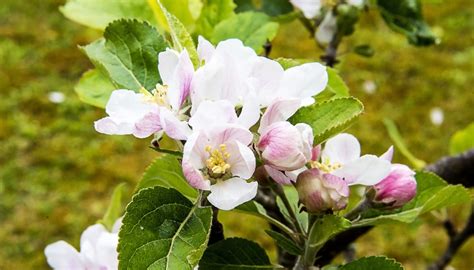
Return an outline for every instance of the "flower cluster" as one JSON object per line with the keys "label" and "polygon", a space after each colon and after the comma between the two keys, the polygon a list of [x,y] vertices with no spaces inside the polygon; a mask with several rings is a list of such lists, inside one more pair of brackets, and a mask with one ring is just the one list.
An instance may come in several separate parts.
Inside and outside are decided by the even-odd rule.
{"label": "flower cluster", "polygon": [[[291,123],[287,120],[302,107],[316,102],[313,97],[325,89],[328,81],[328,75],[324,66],[318,63],[307,63],[284,70],[278,62],[258,55],[250,48],[243,45],[241,41],[232,39],[220,42],[216,47],[200,36],[198,47],[198,52],[201,64],[195,69],[186,50],[179,52],[169,49],[159,54],[158,70],[163,82],[150,92],[137,93],[129,90],[115,90],[106,106],[107,117],[95,122],[96,131],[107,134],[131,134],[140,138],[165,134],[179,143],[183,143],[182,168],[185,178],[196,189],[209,191],[208,201],[218,209],[229,210],[254,198],[258,187],[255,172],[263,172],[278,184],[295,184],[300,194],[300,201],[312,212],[343,209],[347,203],[350,185],[374,186],[386,177],[398,178],[389,176],[392,166],[389,162],[392,149],[381,157],[370,155],[361,155],[360,144],[354,136],[347,134],[340,134],[327,141],[322,152],[320,146],[313,147],[313,129],[305,123]],[[394,184],[381,183],[374,188],[378,193],[377,200],[387,203],[390,192],[382,191]],[[404,174],[394,168],[392,173]],[[398,200],[393,205],[407,199]]]}

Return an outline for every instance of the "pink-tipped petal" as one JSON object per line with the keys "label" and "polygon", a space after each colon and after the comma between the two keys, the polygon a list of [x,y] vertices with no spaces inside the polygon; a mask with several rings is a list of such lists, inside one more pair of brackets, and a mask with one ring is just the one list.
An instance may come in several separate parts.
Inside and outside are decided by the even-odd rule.
{"label": "pink-tipped petal", "polygon": [[133,132],[133,135],[138,138],[144,138],[148,137],[161,130],[162,128],[159,114],[155,112],[151,112],[146,115],[140,120],[135,124],[135,128]]}
{"label": "pink-tipped petal", "polygon": [[180,121],[173,112],[166,109],[162,109],[160,115],[160,121],[163,129],[166,134],[173,139],[178,140],[186,140],[192,133],[191,129],[186,121]]}
{"label": "pink-tipped petal", "polygon": [[402,206],[411,200],[416,194],[417,184],[416,180],[414,176],[415,172],[405,165],[399,164],[393,164],[389,175],[376,185],[374,187],[376,193],[373,201],[386,204],[392,208],[396,208]]}
{"label": "pink-tipped petal", "polygon": [[222,210],[230,210],[254,198],[257,192],[258,186],[257,182],[253,182],[247,183],[244,179],[238,178],[232,178],[227,180],[218,182],[210,187],[211,193],[208,197],[209,202],[216,207]]}
{"label": "pink-tipped petal", "polygon": [[172,79],[164,84],[168,84],[168,90],[167,94],[169,102],[174,111],[179,111],[182,105],[190,94],[191,84],[194,74],[194,68],[190,58],[185,48],[178,56],[178,62],[173,72]]}
{"label": "pink-tipped petal", "polygon": [[186,162],[183,161],[182,165],[183,173],[186,179],[191,186],[198,189],[203,190],[209,190],[210,188],[210,181],[204,178],[202,174],[197,168],[193,167],[190,163]]}
{"label": "pink-tipped petal", "polygon": [[292,183],[292,180],[286,174],[281,171],[276,169],[271,166],[267,165],[264,166],[264,167],[269,176],[276,182],[280,184],[287,185]]}

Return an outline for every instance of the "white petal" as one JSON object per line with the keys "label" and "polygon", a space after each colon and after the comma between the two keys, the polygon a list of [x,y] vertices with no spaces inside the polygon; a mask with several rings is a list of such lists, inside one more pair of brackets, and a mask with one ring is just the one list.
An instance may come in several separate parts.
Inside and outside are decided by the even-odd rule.
{"label": "white petal", "polygon": [[314,139],[313,132],[312,128],[307,124],[303,123],[300,123],[295,125],[295,126],[299,131],[302,137],[303,147],[303,152],[307,160],[311,160],[313,155],[313,143]]}
{"label": "white petal", "polygon": [[296,7],[301,10],[306,18],[311,19],[317,16],[320,12],[321,5],[321,1],[319,0],[290,0],[291,3]]}
{"label": "white petal", "polygon": [[276,182],[280,184],[291,184],[292,181],[291,180],[286,174],[279,170],[272,167],[273,166],[268,165],[264,165],[264,167],[269,176]]}
{"label": "white petal", "polygon": [[59,241],[48,245],[45,249],[45,254],[48,263],[53,269],[58,270],[83,270],[85,266],[84,266],[79,253],[76,249],[66,242],[64,241]]}
{"label": "white petal", "polygon": [[250,98],[245,101],[244,102],[241,113],[240,114],[237,121],[238,124],[246,128],[249,128],[256,124],[260,118],[260,107],[255,98]]}
{"label": "white petal", "polygon": [[388,161],[391,162],[393,157],[394,150],[393,146],[390,146],[386,152],[380,156],[380,158]]}
{"label": "white petal", "polygon": [[260,123],[259,132],[261,132],[267,127],[276,122],[285,121],[293,115],[301,106],[301,100],[297,99],[277,99],[268,107],[263,115]]}
{"label": "white petal", "polygon": [[114,233],[119,233],[119,231],[122,225],[123,217],[123,216],[119,218],[115,221],[115,223],[114,224],[111,232]]}
{"label": "white petal", "polygon": [[197,50],[199,57],[201,61],[205,61],[207,63],[211,58],[214,53],[215,49],[213,45],[207,40],[204,37],[200,36],[198,38],[198,43]]}
{"label": "white petal", "polygon": [[171,80],[167,81],[168,89],[167,93],[168,101],[171,106],[175,111],[179,111],[179,110],[186,99],[189,95],[191,87],[191,83],[193,78],[194,72],[194,68],[190,58],[185,48],[179,55],[178,62],[173,72]]}
{"label": "white petal", "polygon": [[275,95],[275,91],[279,86],[281,78],[283,77],[284,71],[283,67],[276,61],[269,59],[265,57],[257,57],[252,64],[252,71],[250,75],[252,79],[250,82],[253,84],[253,88],[255,89],[259,105],[263,107],[266,107],[279,95]]}
{"label": "white petal", "polygon": [[220,53],[224,53],[234,58],[234,60],[238,61],[239,63],[243,63],[247,61],[252,60],[252,58],[257,57],[257,55],[253,49],[244,45],[241,40],[237,39],[228,39],[221,42],[217,45],[216,50]]}
{"label": "white petal", "polygon": [[309,169],[305,166],[304,167],[291,171],[286,171],[285,174],[292,180],[290,181],[296,182],[298,175],[307,170]]}
{"label": "white petal", "polygon": [[180,121],[173,112],[163,108],[160,114],[160,121],[163,129],[166,134],[173,139],[178,140],[186,140],[191,134],[191,130],[186,121]]}
{"label": "white petal", "polygon": [[322,152],[322,161],[329,159],[330,163],[335,163],[344,164],[355,160],[359,158],[361,153],[359,141],[352,134],[342,133],[335,136],[327,141],[324,148]]}
{"label": "white petal", "polygon": [[218,101],[205,101],[200,104],[196,112],[192,114],[192,116],[189,120],[190,126],[195,130],[208,129],[215,124],[221,125],[224,124],[229,124],[237,122],[237,115],[234,106],[229,102],[225,100],[220,100]]}
{"label": "white petal", "polygon": [[339,169],[332,172],[332,174],[340,177],[347,181],[348,185],[354,185],[358,184],[367,186],[371,186],[376,184],[382,180],[390,173],[391,165],[387,160],[384,160],[373,155],[365,155],[357,159],[344,165]]}
{"label": "white petal", "polygon": [[253,134],[249,130],[238,125],[226,125],[222,126],[217,126],[212,129],[208,132],[208,135],[213,147],[217,147],[221,144],[225,144],[235,142],[239,142],[244,145],[248,145],[252,142],[253,138]]}
{"label": "white petal", "polygon": [[135,127],[134,123],[117,123],[110,117],[105,117],[94,122],[94,126],[96,131],[103,134],[112,135],[122,135],[131,134],[135,131]]}
{"label": "white petal", "polygon": [[254,198],[257,192],[258,186],[257,182],[252,182],[248,183],[244,180],[239,178],[232,178],[225,181],[221,181],[211,186],[211,193],[208,197],[209,202],[216,207],[222,210],[230,210]]}
{"label": "white petal", "polygon": [[105,269],[118,269],[118,254],[117,249],[118,243],[119,237],[118,239],[118,234],[114,233],[104,233],[99,236],[97,243],[96,249],[97,253],[97,261],[96,263],[104,267],[108,267]]}
{"label": "white petal", "polygon": [[190,166],[198,170],[205,166],[205,161],[209,155],[205,150],[206,146],[210,144],[209,140],[204,132],[193,132],[188,138],[184,145],[183,152],[183,163],[190,163]]}
{"label": "white petal", "polygon": [[335,16],[334,16],[332,12],[328,12],[321,23],[316,32],[316,37],[317,41],[323,44],[327,44],[330,43],[333,37],[337,30],[337,20]]}
{"label": "white petal", "polygon": [[95,224],[93,225],[88,227],[82,234],[80,239],[81,253],[83,253],[85,245],[89,244],[93,247],[95,247],[97,242],[100,235],[104,233],[108,233],[107,229],[101,224]]}
{"label": "white petal", "polygon": [[179,54],[177,51],[167,48],[164,52],[160,52],[158,56],[158,67],[159,73],[164,85],[168,85],[173,79],[174,73],[179,60]]}
{"label": "white petal", "polygon": [[227,150],[230,155],[228,162],[231,168],[232,175],[242,177],[240,178],[248,179],[252,176],[255,170],[256,164],[255,156],[251,149],[247,146],[237,141],[238,142],[227,144]]}
{"label": "white petal", "polygon": [[328,75],[326,69],[326,67],[318,63],[308,63],[302,65],[293,67],[285,70],[278,93],[280,96],[288,98],[297,98],[307,100],[318,94],[325,89],[328,81]]}

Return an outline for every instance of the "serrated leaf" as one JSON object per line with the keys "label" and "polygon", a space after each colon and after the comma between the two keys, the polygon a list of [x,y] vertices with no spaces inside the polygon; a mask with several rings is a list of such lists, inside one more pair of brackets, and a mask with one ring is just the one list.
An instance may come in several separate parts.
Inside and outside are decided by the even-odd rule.
{"label": "serrated leaf", "polygon": [[193,204],[176,190],[159,187],[154,187],[141,190],[127,207],[120,232],[118,248],[119,256],[119,269],[160,269],[172,270],[176,269],[191,270],[196,266],[206,247],[209,236],[212,218],[212,211],[210,207],[201,208]]}
{"label": "serrated leaf", "polygon": [[166,18],[167,24],[168,25],[173,42],[174,48],[179,51],[186,49],[194,66],[194,67],[198,67],[199,63],[199,59],[193,39],[180,20],[175,16],[167,11],[164,5],[158,0],[160,7]]}
{"label": "serrated leaf", "polygon": [[345,97],[349,96],[349,89],[339,74],[338,71],[330,67],[326,67],[326,68],[328,75],[328,80],[327,89],[333,93],[335,98],[336,97]]}
{"label": "serrated leaf", "polygon": [[275,240],[277,245],[289,253],[297,256],[303,254],[303,249],[296,244],[293,240],[291,240],[284,235],[278,232],[270,230],[265,230],[266,233]]}
{"label": "serrated leaf", "polygon": [[461,185],[449,185],[442,179],[438,176],[430,172],[418,171],[415,176],[417,183],[417,194],[413,200],[400,209],[393,211],[383,211],[371,210],[364,214],[360,220],[354,222],[354,226],[362,226],[389,223],[395,221],[409,223],[414,221],[418,216],[431,211],[471,201],[470,200],[470,194],[468,190]]}
{"label": "serrated leaf", "polygon": [[320,144],[330,137],[343,131],[351,125],[363,112],[363,106],[360,101],[352,97],[345,97],[343,98],[338,98],[319,103],[316,103],[310,106],[301,108],[297,113],[290,118],[290,122],[294,124],[301,123],[306,123],[312,127],[314,135],[314,144]]}
{"label": "serrated leaf", "polygon": [[426,46],[431,45],[437,42],[437,37],[432,33],[428,24],[424,21],[421,9],[421,4],[420,0],[377,0],[377,5],[383,18],[389,27],[393,30],[401,33],[405,35],[410,43],[417,46]]}
{"label": "serrated leaf", "polygon": [[122,199],[125,192],[125,187],[126,187],[125,183],[121,183],[115,187],[108,207],[106,212],[103,217],[99,222],[103,224],[104,226],[110,230],[111,230],[113,226],[117,219],[121,217],[123,209],[122,203]]}
{"label": "serrated leaf", "polygon": [[273,269],[264,249],[254,242],[240,238],[229,238],[218,242],[208,247],[205,252],[199,263],[199,270],[221,270],[254,269]]}
{"label": "serrated leaf", "polygon": [[339,268],[341,270],[382,270],[380,269],[387,270],[404,270],[403,266],[398,262],[396,260],[392,259],[382,256],[373,256],[369,257],[364,257],[344,265]]}
{"label": "serrated leaf", "polygon": [[152,163],[146,170],[137,186],[137,191],[146,188],[155,186],[159,186],[169,188],[173,188],[177,190],[182,194],[188,198],[192,199],[197,197],[198,193],[195,189],[190,186],[186,180],[182,172],[182,168],[180,163],[176,156],[166,154],[162,154],[152,162]]}
{"label": "serrated leaf", "polygon": [[148,6],[147,0],[99,0],[68,0],[65,5],[61,6],[60,9],[64,16],[71,20],[89,27],[101,30],[105,29],[110,22],[120,19],[138,19],[143,21],[147,21],[151,23],[155,22],[152,10]]}
{"label": "serrated leaf", "polygon": [[79,81],[75,86],[74,89],[80,100],[85,103],[104,109],[111,94],[116,88],[110,80],[102,72],[97,69],[93,69],[88,71],[84,73]]}
{"label": "serrated leaf", "polygon": [[458,131],[451,137],[449,147],[451,156],[452,155],[459,154],[463,152],[471,149],[474,148],[474,123],[472,123],[469,125],[464,129]]}
{"label": "serrated leaf", "polygon": [[137,91],[143,89],[152,90],[161,80],[157,68],[157,57],[158,53],[166,49],[167,44],[163,38],[154,27],[146,23],[139,22],[135,20],[118,20],[110,24],[106,29],[104,35],[105,39],[100,39],[92,43],[81,48],[91,60],[98,69],[109,77],[117,87]]}
{"label": "serrated leaf", "polygon": [[207,39],[211,39],[213,31],[216,25],[222,21],[236,15],[234,12],[236,5],[232,0],[204,0],[204,6],[200,16],[197,22],[197,27],[196,32],[201,35]]}
{"label": "serrated leaf", "polygon": [[279,25],[278,23],[271,21],[271,18],[263,13],[255,12],[244,12],[220,22],[214,29],[211,40],[215,44],[221,41],[232,38],[240,39],[245,45],[254,49],[257,53],[261,53],[263,50],[263,45],[269,40],[271,41],[276,35],[278,31]]}

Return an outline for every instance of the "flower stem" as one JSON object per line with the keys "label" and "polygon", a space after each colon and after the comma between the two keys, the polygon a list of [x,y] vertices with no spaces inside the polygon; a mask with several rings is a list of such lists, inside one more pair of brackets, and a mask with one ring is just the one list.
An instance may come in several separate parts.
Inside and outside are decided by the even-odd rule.
{"label": "flower stem", "polygon": [[365,198],[359,202],[359,204],[346,214],[345,217],[347,219],[353,221],[359,218],[361,214],[362,213],[366,211],[368,209],[372,207],[372,203],[366,198]]}

